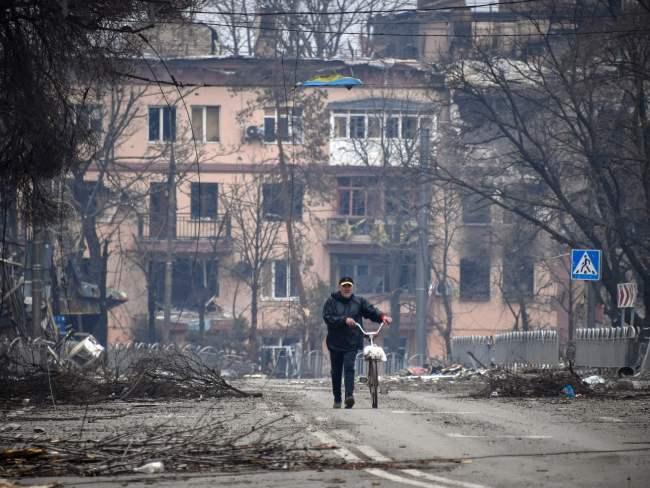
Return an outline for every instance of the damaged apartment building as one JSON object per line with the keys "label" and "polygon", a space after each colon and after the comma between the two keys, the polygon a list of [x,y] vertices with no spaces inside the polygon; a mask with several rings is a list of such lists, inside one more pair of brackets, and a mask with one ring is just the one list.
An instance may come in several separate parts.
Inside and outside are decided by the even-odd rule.
{"label": "damaged apartment building", "polygon": [[[417,215],[422,162],[454,157],[445,134],[462,111],[454,109],[443,75],[432,68],[433,63],[462,51],[463,44],[443,44],[444,36],[382,37],[372,39],[376,58],[346,61],[271,57],[262,45],[256,55],[245,57],[214,56],[214,37],[206,27],[203,36],[211,36],[204,54],[131,62],[124,82],[97,99],[105,132],[115,119],[123,122],[121,132],[114,134],[110,155],[85,175],[86,182],[106,192],[109,210],[98,217],[99,240],[107,243],[107,286],[124,292],[130,300],[111,310],[108,320],[108,341],[151,340],[174,342],[201,341],[235,349],[254,339],[260,344],[288,344],[310,339],[309,349],[319,349],[323,331],[319,308],[342,274],[355,278],[356,291],[396,317],[391,350],[415,354],[415,295]],[[428,349],[431,355],[445,355],[445,315],[452,309],[455,335],[484,334],[511,328],[522,302],[531,303],[528,318],[538,326],[556,327],[564,314],[554,303],[555,282],[531,260],[516,261],[507,258],[507,249],[492,236],[512,227],[509,217],[473,195],[452,194],[446,213],[440,211],[446,193],[427,181],[430,215],[427,321]],[[450,31],[489,32],[491,27],[517,29],[510,12],[436,11],[422,17],[416,25],[427,32]],[[348,76],[363,81],[360,86],[311,88],[303,83],[317,76]],[[374,18],[384,31],[399,23],[399,14]]]}

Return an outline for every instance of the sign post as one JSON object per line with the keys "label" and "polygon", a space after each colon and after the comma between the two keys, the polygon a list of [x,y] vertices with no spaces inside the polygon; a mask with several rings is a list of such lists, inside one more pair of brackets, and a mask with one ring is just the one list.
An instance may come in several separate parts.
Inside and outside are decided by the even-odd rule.
{"label": "sign post", "polygon": [[630,282],[626,283],[618,283],[617,288],[618,306],[621,310],[621,325],[625,325],[625,308],[632,308],[631,314],[630,325],[634,326],[634,311],[638,290],[636,282]]}
{"label": "sign post", "polygon": [[[571,280],[592,282],[601,280],[601,251],[592,249],[571,249]],[[595,320],[595,291],[591,283],[586,283],[586,303],[587,307],[586,312],[587,324],[587,328],[593,328]]]}

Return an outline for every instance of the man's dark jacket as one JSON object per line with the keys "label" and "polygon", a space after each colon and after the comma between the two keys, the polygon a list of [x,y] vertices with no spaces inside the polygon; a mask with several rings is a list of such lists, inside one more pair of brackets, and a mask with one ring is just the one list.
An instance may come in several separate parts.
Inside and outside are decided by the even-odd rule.
{"label": "man's dark jacket", "polygon": [[365,298],[357,296],[353,294],[350,298],[343,297],[340,292],[334,292],[327,300],[323,309],[323,317],[328,329],[328,333],[326,342],[329,349],[337,351],[350,351],[362,349],[363,345],[363,336],[358,327],[349,327],[345,322],[346,318],[350,317],[363,326],[362,319],[366,318],[376,322],[382,322],[383,315],[379,310],[368,302]]}

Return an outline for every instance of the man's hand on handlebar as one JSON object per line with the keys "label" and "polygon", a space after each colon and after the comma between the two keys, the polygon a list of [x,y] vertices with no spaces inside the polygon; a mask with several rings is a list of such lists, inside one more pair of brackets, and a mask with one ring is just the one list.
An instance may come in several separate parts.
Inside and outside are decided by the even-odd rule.
{"label": "man's hand on handlebar", "polygon": [[354,319],[350,317],[347,317],[345,320],[346,325],[349,327],[354,328],[356,325],[356,323]]}
{"label": "man's hand on handlebar", "polygon": [[392,318],[389,316],[385,315],[383,318],[382,322],[386,325],[388,326],[389,325],[392,323]]}

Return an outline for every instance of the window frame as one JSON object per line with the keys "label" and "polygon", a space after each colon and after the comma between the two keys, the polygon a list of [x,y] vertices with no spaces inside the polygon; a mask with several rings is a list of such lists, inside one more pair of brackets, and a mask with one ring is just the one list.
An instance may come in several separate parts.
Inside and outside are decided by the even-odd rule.
{"label": "window frame", "polygon": [[[288,258],[286,259],[273,259],[271,262],[271,296],[267,298],[277,301],[292,301],[298,299],[298,292],[295,287],[296,285],[293,278],[294,274],[291,269],[291,264]],[[283,296],[277,296],[276,289],[276,280],[277,272],[276,267],[280,264],[285,265],[285,274],[286,274],[284,286],[285,286],[284,291],[287,294]]]}
{"label": "window frame", "polygon": [[[264,109],[264,120],[263,124],[264,130],[262,140],[264,144],[273,144],[277,143],[280,130],[280,120],[286,120],[287,128],[287,136],[281,138],[281,142],[289,144],[303,144],[304,136],[304,126],[303,122],[304,114],[302,107],[282,107],[280,110],[280,116],[275,108],[270,108]],[[272,128],[273,133],[271,138],[267,133],[267,121],[273,121]]]}
{"label": "window frame", "polygon": [[92,134],[100,134],[104,132],[103,119],[103,112],[104,106],[100,103],[82,103],[74,105],[73,109],[74,111],[75,121],[76,125],[83,124],[83,129]]}
{"label": "window frame", "polygon": [[[432,135],[436,124],[437,119],[433,113],[420,114],[412,112],[403,112],[391,111],[383,112],[375,110],[332,110],[330,117],[331,132],[330,137],[335,140],[379,140],[384,139],[409,140],[413,140],[417,138],[417,133],[420,128],[428,128]],[[404,119],[416,119],[415,138],[404,137]],[[353,130],[352,123],[353,119],[363,118],[363,137],[353,137]],[[377,136],[370,136],[370,132],[371,118],[379,122],[379,131]],[[345,135],[341,136],[338,132],[337,119],[345,121]],[[427,122],[426,127],[423,123]]]}
{"label": "window frame", "polygon": [[[492,223],[492,202],[488,199],[474,193],[466,193],[461,196],[461,216],[463,225],[472,226],[490,226]],[[473,215],[480,217],[475,220],[468,219]]]}
{"label": "window frame", "polygon": [[[190,218],[193,220],[218,220],[218,210],[219,186],[217,182],[190,182]],[[204,190],[200,190],[196,198],[198,201],[198,215],[195,215],[195,195],[194,189],[199,187],[204,186],[206,190],[210,187],[215,189],[214,215],[203,215],[203,206],[204,200],[202,200]],[[207,190],[205,194],[207,196]]]}
{"label": "window frame", "polygon": [[[367,187],[359,183],[355,183],[351,181],[347,184],[341,184],[342,178],[337,178],[337,217],[362,218],[369,216],[368,209],[368,195],[369,191]],[[358,214],[354,213],[354,197],[355,193],[361,193],[363,196],[363,200],[364,214]],[[347,197],[349,209],[349,213],[342,213],[341,208],[342,196],[344,193],[348,193]],[[356,177],[346,177],[351,179]]]}
{"label": "window frame", "polygon": [[[160,105],[149,105],[147,110],[148,124],[148,143],[153,144],[162,144],[176,141],[176,106]],[[151,118],[152,110],[157,110],[158,116],[158,128],[159,136],[156,140],[151,138]],[[163,115],[167,109],[173,114],[172,126],[170,128],[171,138],[165,140],[165,132],[164,128],[165,118]]]}
{"label": "window frame", "polygon": [[[282,194],[282,183],[267,182],[262,184],[262,202],[263,220],[268,221],[282,221],[287,218],[282,212],[278,213],[266,210],[274,209],[278,196]],[[304,210],[304,203],[305,187],[301,182],[295,185],[294,197],[291,203],[292,209],[292,221],[302,221]],[[271,198],[271,202],[267,204],[267,194]]]}
{"label": "window frame", "polygon": [[[192,116],[192,135],[194,136],[194,140],[203,144],[215,144],[221,142],[221,105],[192,105],[190,108],[190,112]],[[216,140],[207,140],[207,125],[208,117],[207,119],[208,108],[213,108],[217,110],[217,136]],[[194,119],[194,109],[201,109],[201,132],[202,132],[200,141],[196,137]]]}
{"label": "window frame", "polygon": [[[490,302],[492,292],[491,287],[491,260],[489,255],[470,255],[461,257],[459,264],[459,300],[465,302]],[[486,281],[480,291],[477,286],[471,286],[474,282],[468,278],[464,278],[464,276],[471,276],[475,277],[480,274],[485,275]],[[466,268],[469,264],[473,264],[475,269],[469,270]],[[482,263],[483,267],[480,266]]]}

